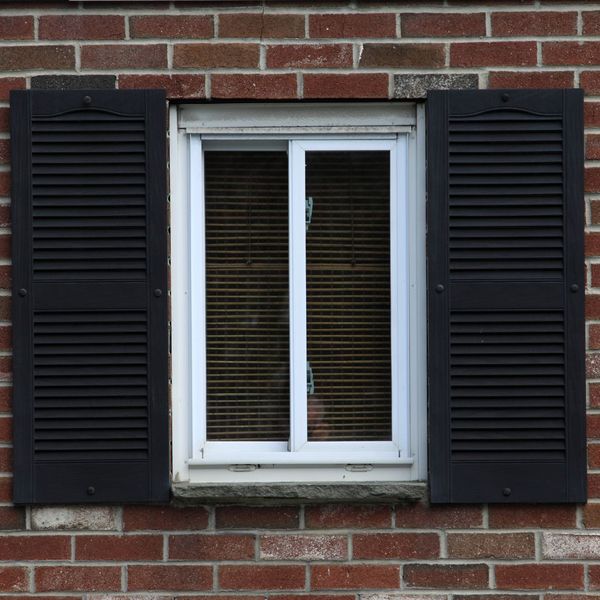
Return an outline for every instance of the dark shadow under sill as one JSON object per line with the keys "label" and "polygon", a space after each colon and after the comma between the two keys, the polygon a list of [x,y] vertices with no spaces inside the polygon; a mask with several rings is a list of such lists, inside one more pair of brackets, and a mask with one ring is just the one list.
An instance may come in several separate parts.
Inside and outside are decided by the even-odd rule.
{"label": "dark shadow under sill", "polygon": [[332,483],[321,482],[311,483],[258,483],[254,484],[242,483],[176,483],[172,484],[173,504],[181,506],[214,504],[263,505],[291,505],[325,503],[403,504],[418,502],[426,497],[427,487],[425,482],[417,481],[413,482],[354,482]]}

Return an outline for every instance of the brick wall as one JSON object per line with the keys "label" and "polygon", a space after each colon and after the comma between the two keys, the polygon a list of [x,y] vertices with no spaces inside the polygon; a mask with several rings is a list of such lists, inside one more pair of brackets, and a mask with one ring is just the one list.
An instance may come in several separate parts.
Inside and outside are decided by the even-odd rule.
{"label": "brick wall", "polygon": [[[550,0],[389,2],[379,1],[151,2],[2,2],[0,5],[0,452],[0,597],[77,598],[90,594],[99,600],[124,594],[137,598],[194,598],[295,600],[444,600],[508,600],[533,599],[580,600],[600,592],[600,3]],[[179,509],[169,507],[19,508],[11,507],[10,326],[10,257],[8,89],[90,87],[166,87],[171,99],[376,99],[421,97],[430,87],[584,87],[586,91],[586,157],[588,287],[589,467],[590,502],[585,506],[471,506],[430,508],[423,504],[406,506],[206,507]]]}

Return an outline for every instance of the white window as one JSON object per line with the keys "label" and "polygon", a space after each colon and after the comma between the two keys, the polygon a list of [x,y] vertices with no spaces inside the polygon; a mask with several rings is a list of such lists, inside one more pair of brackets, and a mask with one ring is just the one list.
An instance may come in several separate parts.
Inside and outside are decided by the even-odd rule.
{"label": "white window", "polygon": [[174,481],[211,482],[408,480],[425,478],[426,407],[424,174],[423,114],[416,105],[382,104],[197,105],[174,108],[171,115],[171,173],[173,441]]}

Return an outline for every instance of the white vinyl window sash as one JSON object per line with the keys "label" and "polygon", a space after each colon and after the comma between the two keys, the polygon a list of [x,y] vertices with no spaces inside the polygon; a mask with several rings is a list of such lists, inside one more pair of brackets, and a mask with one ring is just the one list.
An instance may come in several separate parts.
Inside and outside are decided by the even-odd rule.
{"label": "white vinyl window sash", "polygon": [[[409,308],[408,211],[409,201],[408,134],[401,133],[386,139],[290,139],[287,143],[289,162],[289,271],[290,373],[290,440],[285,442],[243,441],[210,441],[206,435],[206,390],[205,249],[203,143],[200,135],[189,135],[189,191],[190,199],[189,238],[190,242],[191,368],[192,421],[190,466],[230,466],[287,465],[332,465],[365,464],[412,465],[409,449],[410,436],[409,391]],[[307,339],[305,203],[306,153],[313,151],[386,151],[390,156],[390,213],[391,373],[392,389],[390,441],[308,441],[307,436]],[[237,149],[244,147],[242,138]]]}

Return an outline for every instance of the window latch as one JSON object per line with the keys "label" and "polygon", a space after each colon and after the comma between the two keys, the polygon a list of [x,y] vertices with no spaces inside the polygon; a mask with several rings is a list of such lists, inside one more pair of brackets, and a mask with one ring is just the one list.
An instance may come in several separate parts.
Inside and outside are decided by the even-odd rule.
{"label": "window latch", "polygon": [[307,232],[312,221],[313,207],[313,197],[306,197],[305,203],[306,225],[306,230]]}
{"label": "window latch", "polygon": [[307,361],[307,395],[313,395],[315,392],[315,388],[314,375],[309,361]]}

